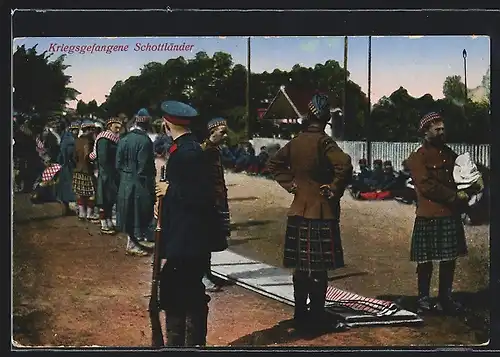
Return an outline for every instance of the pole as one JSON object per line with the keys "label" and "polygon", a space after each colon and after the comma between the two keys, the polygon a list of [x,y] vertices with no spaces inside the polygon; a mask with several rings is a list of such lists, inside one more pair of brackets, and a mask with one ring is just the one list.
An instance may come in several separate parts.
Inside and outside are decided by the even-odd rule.
{"label": "pole", "polygon": [[348,36],[344,36],[344,41],[344,87],[342,103],[342,132],[341,130],[342,137],[341,135],[342,140],[345,140],[345,128],[346,106],[347,91],[348,83],[348,69],[347,65],[348,61]]}
{"label": "pole", "polygon": [[251,121],[250,112],[250,100],[251,102],[250,93],[250,89],[251,67],[251,39],[252,38],[248,37],[247,42],[247,72],[246,95],[246,128],[247,140],[251,140],[252,137],[250,121]]}
{"label": "pole", "polygon": [[467,53],[466,49],[463,50],[464,68],[464,75],[465,93],[465,97],[466,101],[468,99],[467,74]]}
{"label": "pole", "polygon": [[366,115],[365,124],[365,128],[367,148],[367,163],[371,168],[372,161],[371,154],[371,54],[372,40],[370,35],[368,41],[368,109]]}

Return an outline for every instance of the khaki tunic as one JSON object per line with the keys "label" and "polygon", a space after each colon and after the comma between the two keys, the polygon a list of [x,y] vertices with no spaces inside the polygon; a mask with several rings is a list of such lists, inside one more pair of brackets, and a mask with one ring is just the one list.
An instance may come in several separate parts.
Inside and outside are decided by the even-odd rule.
{"label": "khaki tunic", "polygon": [[92,163],[89,159],[89,155],[92,151],[93,147],[93,141],[91,137],[87,135],[85,135],[76,139],[75,142],[74,156],[75,166],[74,172],[88,174],[94,176],[94,168]]}
{"label": "khaki tunic", "polygon": [[219,207],[227,207],[227,188],[225,182],[224,173],[224,169],[222,163],[220,150],[219,146],[214,144],[207,139],[202,145],[207,163],[209,167],[210,180],[213,182],[214,186],[216,201],[216,205]]}
{"label": "khaki tunic", "polygon": [[417,206],[416,213],[417,217],[447,217],[454,216],[460,213],[458,209],[457,188],[453,178],[454,163],[458,155],[449,147],[445,145],[441,148],[436,147],[428,143],[424,143],[419,149],[412,153],[408,159],[408,164],[415,187],[417,198]]}
{"label": "khaki tunic", "polygon": [[[343,152],[333,139],[317,127],[311,127],[290,141],[271,158],[268,166],[276,181],[289,192],[295,183],[297,187],[294,199],[288,212],[288,216],[299,216],[309,219],[340,219],[340,201],[345,189],[352,177],[353,169],[350,156]],[[335,195],[335,199],[328,199],[321,194],[320,186],[328,184]],[[317,168],[324,167],[325,163],[320,162],[321,157],[328,161],[333,169],[329,174],[325,175]]]}

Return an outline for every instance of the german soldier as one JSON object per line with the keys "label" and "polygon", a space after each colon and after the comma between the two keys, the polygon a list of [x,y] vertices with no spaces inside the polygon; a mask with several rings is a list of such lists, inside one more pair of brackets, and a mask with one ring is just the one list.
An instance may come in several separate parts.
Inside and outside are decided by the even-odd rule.
{"label": "german soldier", "polygon": [[[216,118],[208,122],[209,136],[201,145],[206,157],[206,164],[209,165],[210,175],[210,179],[215,191],[215,195],[216,205],[221,215],[221,231],[212,232],[214,245],[211,249],[214,252],[225,250],[228,246],[227,240],[230,235],[230,219],[227,192],[224,175],[224,169],[222,164],[220,144],[227,138],[227,123],[225,119],[221,118]],[[207,272],[204,278],[207,291],[215,292],[221,289],[216,280],[211,273],[211,255],[209,255]]]}
{"label": "german soldier", "polygon": [[118,142],[120,138],[119,134],[122,124],[118,118],[112,118],[107,121],[106,126],[107,130],[100,133],[97,137],[94,146],[94,151],[90,154],[90,158],[96,161],[98,170],[96,203],[99,208],[99,213],[101,225],[101,232],[105,234],[115,234],[115,229],[112,220],[113,207],[116,202],[119,181],[116,166],[116,155]]}
{"label": "german soldier", "polygon": [[119,173],[119,186],[117,198],[117,229],[128,234],[128,239],[126,251],[127,255],[145,256],[149,254],[141,248],[137,242],[145,240],[148,235],[150,225],[152,221],[155,198],[155,179],[156,173],[154,160],[153,145],[148,135],[147,130],[151,118],[147,110],[143,108],[136,114],[135,124],[127,135],[121,138],[117,145],[116,166]]}
{"label": "german soldier", "polygon": [[202,281],[207,269],[207,256],[210,252],[212,244],[207,233],[212,231],[217,215],[214,196],[205,156],[200,144],[196,142],[190,127],[198,114],[196,110],[184,103],[173,101],[165,101],[161,106],[167,128],[170,132],[174,141],[169,150],[169,157],[166,170],[168,183],[157,183],[157,197],[162,200],[162,223],[161,248],[162,256],[166,261],[162,268],[160,282],[160,303],[166,314],[167,346],[202,346],[206,345],[208,306],[210,298],[205,292],[205,287]]}
{"label": "german soldier", "polygon": [[[417,203],[416,215],[411,242],[410,260],[417,263],[418,299],[418,312],[426,312],[434,308],[452,314],[459,311],[461,307],[457,302],[453,300],[451,294],[456,262],[456,258],[467,255],[467,250],[464,229],[460,213],[467,204],[469,198],[467,193],[463,191],[458,191],[453,176],[453,171],[455,160],[458,156],[449,146],[445,145],[445,128],[442,117],[437,113],[429,113],[420,120],[419,131],[423,136],[423,145],[409,156],[407,161],[416,191]],[[433,306],[430,299],[430,285],[433,268],[433,261],[439,261],[439,289],[438,304]]]}
{"label": "german soldier", "polygon": [[89,157],[92,150],[94,140],[93,133],[94,124],[90,121],[84,120],[81,125],[80,129],[82,133],[80,137],[75,140],[75,149],[74,154],[75,168],[73,176],[73,190],[77,198],[78,210],[78,218],[82,220],[94,221],[98,219],[94,214],[96,180],[93,165]]}
{"label": "german soldier", "polygon": [[[325,298],[328,282],[327,272],[344,266],[344,260],[339,227],[340,209],[340,200],[351,177],[353,169],[350,156],[343,152],[333,140],[323,131],[330,118],[330,107],[327,95],[315,94],[309,104],[309,111],[305,120],[305,130],[289,142],[270,159],[269,168],[275,179],[281,186],[294,195],[294,199],[289,209],[284,250],[284,267],[294,269],[293,278],[295,306],[294,321],[297,328],[307,327],[323,327]],[[308,310],[307,302],[308,296],[310,301]]]}

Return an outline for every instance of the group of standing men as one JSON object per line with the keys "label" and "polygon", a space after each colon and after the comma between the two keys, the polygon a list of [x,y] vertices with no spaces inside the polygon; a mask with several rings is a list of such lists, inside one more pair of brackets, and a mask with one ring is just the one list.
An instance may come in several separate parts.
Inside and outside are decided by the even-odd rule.
{"label": "group of standing men", "polygon": [[[129,133],[120,139],[118,133],[122,124],[119,120],[109,119],[106,130],[93,142],[86,123],[80,126],[72,125],[65,137],[73,137],[75,167],[72,180],[72,189],[78,197],[79,219],[91,219],[94,199],[101,211],[101,228],[104,233],[114,230],[109,220],[111,207],[117,203],[117,229],[128,234],[131,252],[135,243],[144,238],[156,211],[163,223],[159,248],[163,264],[160,275],[160,306],[166,313],[167,346],[204,346],[206,342],[209,297],[202,279],[210,271],[210,253],[225,250],[228,246],[227,238],[230,234],[228,201],[219,145],[227,135],[226,121],[218,118],[209,122],[210,136],[201,144],[190,129],[198,116],[197,111],[188,104],[167,100],[161,104],[165,129],[174,141],[168,151],[165,182],[155,180],[156,173],[153,144],[146,131],[151,118],[144,108],[137,113],[135,125]],[[294,319],[297,328],[316,329],[326,327],[324,310],[329,271],[345,266],[339,226],[341,198],[352,177],[352,159],[323,131],[331,118],[328,97],[317,93],[311,100],[303,132],[289,142],[270,159],[268,168],[278,183],[295,197],[287,215],[283,266],[294,269],[293,278],[295,305]],[[407,161],[415,184],[418,202],[411,248],[411,260],[417,262],[419,305],[421,312],[437,308],[450,313],[460,308],[451,295],[456,258],[465,255],[467,251],[460,213],[469,198],[468,193],[457,190],[451,173],[456,155],[444,142],[444,124],[440,115],[432,113],[422,117],[419,128],[425,142]],[[433,260],[441,263],[438,304],[431,303],[429,291]],[[70,161],[69,146],[62,138],[61,154]],[[99,172],[96,184],[90,162],[95,157]],[[75,140],[76,129],[83,129],[83,135]],[[157,210],[161,200],[162,211]]]}

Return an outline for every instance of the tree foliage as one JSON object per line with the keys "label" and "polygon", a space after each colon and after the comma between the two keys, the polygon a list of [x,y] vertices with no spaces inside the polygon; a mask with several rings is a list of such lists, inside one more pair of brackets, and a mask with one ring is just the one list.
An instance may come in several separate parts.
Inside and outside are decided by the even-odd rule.
{"label": "tree foliage", "polygon": [[466,91],[465,84],[463,83],[460,75],[455,75],[451,76],[447,76],[443,84],[443,96],[447,99],[456,101],[458,103],[464,103],[466,96]]}
{"label": "tree foliage", "polygon": [[[164,63],[152,62],[144,65],[138,76],[132,76],[125,80],[116,82],[100,108],[109,116],[115,115],[119,112],[124,112],[130,117],[141,107],[147,107],[152,115],[159,116],[161,113],[158,106],[164,99],[179,100],[192,104],[207,120],[215,116],[226,116],[231,129],[235,131],[245,130],[246,120],[246,88],[247,74],[245,66],[233,63],[232,55],[222,52],[217,52],[211,57],[204,52],[197,52],[193,59],[186,60],[182,57],[170,59]],[[250,80],[251,95],[250,102],[250,128],[252,132],[261,131],[262,127],[257,119],[257,109],[267,106],[264,102],[274,97],[282,84],[306,92],[317,90],[331,92],[334,100],[333,106],[342,106],[342,93],[344,89],[344,71],[337,61],[330,60],[323,64],[317,64],[313,69],[296,65],[289,71],[282,71],[277,69],[272,72],[252,73]],[[363,113],[367,105],[366,96],[358,85],[350,81],[347,87],[347,131],[355,138],[362,136]]]}
{"label": "tree foliage", "polygon": [[37,53],[36,46],[28,49],[24,46],[18,46],[13,56],[13,85],[14,89],[13,98],[14,109],[19,112],[26,113],[37,113],[42,120],[47,120],[47,117],[55,113],[61,113],[69,102],[75,99],[80,93],[75,89],[68,86],[71,84],[71,76],[65,74],[65,70],[70,66],[64,64],[64,54],[51,61],[52,54],[47,54],[47,52]]}
{"label": "tree foliage", "polygon": [[[147,107],[154,117],[161,116],[160,103],[166,99],[183,101],[194,106],[206,121],[218,115],[226,117],[234,137],[239,137],[246,128],[246,87],[247,75],[245,66],[233,63],[232,55],[218,51],[211,57],[204,52],[198,52],[191,60],[181,57],[169,59],[165,63],[151,62],[144,65],[139,74],[116,82],[100,107],[82,103],[78,112],[108,117],[123,113],[130,117],[141,107]],[[370,116],[371,139],[375,141],[417,141],[417,128],[420,117],[431,110],[442,112],[447,121],[449,140],[457,142],[483,142],[489,132],[489,103],[475,103],[465,99],[465,88],[459,75],[446,78],[443,87],[444,99],[435,100],[428,94],[418,98],[411,97],[405,88],[401,87],[374,105]],[[277,69],[271,72],[252,73],[250,79],[250,131],[264,136],[274,130],[272,126],[257,119],[257,109],[266,107],[282,85],[306,93],[317,90],[330,93],[333,106],[343,108],[343,91],[347,86],[344,120],[344,139],[349,140],[362,140],[366,139],[365,124],[369,102],[359,85],[349,80],[346,87],[344,70],[335,59],[313,67],[293,66],[289,72]],[[297,126],[288,128],[297,131]]]}

